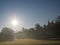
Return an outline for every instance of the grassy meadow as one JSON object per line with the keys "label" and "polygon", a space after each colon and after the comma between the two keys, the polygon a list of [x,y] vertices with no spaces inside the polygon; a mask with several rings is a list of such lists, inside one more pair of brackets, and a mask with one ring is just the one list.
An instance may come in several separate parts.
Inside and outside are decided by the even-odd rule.
{"label": "grassy meadow", "polygon": [[28,39],[17,39],[13,41],[4,42],[0,42],[0,45],[59,45],[60,41],[47,40],[40,40]]}

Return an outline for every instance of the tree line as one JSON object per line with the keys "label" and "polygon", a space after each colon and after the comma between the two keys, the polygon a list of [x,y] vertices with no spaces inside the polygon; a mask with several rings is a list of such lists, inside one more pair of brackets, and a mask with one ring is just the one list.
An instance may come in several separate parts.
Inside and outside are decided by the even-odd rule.
{"label": "tree line", "polygon": [[22,32],[20,31],[16,33],[13,33],[15,32],[11,29],[7,27],[4,27],[0,33],[0,41],[5,41],[14,40],[15,38],[18,39],[30,38],[33,39],[60,39],[60,16],[58,16],[55,20],[55,22],[53,21],[50,22],[49,20],[48,23],[49,24],[42,26],[39,24],[35,24],[35,27],[34,28],[30,28],[28,29],[22,28]]}

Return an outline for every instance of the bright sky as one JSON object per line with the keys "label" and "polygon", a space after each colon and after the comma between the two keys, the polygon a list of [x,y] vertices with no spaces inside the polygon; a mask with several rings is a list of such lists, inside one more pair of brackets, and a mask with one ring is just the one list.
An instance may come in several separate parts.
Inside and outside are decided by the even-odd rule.
{"label": "bright sky", "polygon": [[37,23],[38,23],[42,25],[47,24],[48,20],[54,20],[55,17],[60,15],[60,0],[0,0],[0,29],[6,26],[11,26],[11,22],[13,19],[17,19],[19,23],[18,28],[23,27],[27,28],[35,26],[33,25]]}

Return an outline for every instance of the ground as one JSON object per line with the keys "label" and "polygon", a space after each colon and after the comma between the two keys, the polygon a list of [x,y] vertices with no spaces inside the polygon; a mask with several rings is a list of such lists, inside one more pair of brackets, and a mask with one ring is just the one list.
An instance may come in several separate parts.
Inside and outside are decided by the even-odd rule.
{"label": "ground", "polygon": [[56,41],[55,39],[55,41],[51,40],[40,40],[28,39],[17,39],[13,41],[4,42],[0,42],[0,45],[60,45],[60,41]]}

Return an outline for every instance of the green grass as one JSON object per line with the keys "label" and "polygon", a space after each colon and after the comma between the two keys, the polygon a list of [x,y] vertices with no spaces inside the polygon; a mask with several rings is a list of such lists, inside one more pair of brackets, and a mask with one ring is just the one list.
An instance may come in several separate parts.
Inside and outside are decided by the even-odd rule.
{"label": "green grass", "polygon": [[55,43],[59,44],[60,42],[60,41],[56,41],[48,40],[40,40],[28,39],[15,39],[17,40],[6,42],[0,42],[0,45],[34,45],[47,44],[57,44]]}

